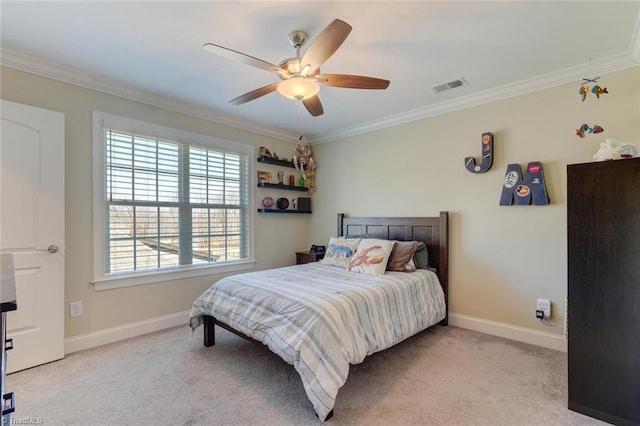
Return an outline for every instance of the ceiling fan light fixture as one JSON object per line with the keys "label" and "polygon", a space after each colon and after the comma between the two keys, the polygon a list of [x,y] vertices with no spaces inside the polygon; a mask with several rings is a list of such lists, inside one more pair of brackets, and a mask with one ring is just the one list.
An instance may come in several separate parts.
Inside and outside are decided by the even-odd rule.
{"label": "ceiling fan light fixture", "polygon": [[320,88],[319,84],[315,80],[297,76],[278,83],[277,89],[279,93],[288,98],[294,100],[303,100],[314,96],[319,92]]}

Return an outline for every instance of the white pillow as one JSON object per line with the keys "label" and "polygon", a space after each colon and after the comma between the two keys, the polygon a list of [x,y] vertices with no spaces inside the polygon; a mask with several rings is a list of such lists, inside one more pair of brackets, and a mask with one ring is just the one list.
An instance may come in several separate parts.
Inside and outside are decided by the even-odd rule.
{"label": "white pillow", "polygon": [[385,273],[387,263],[395,242],[393,241],[378,239],[362,239],[354,256],[349,260],[348,267],[349,271],[374,275],[381,275]]}
{"label": "white pillow", "polygon": [[322,264],[344,268],[347,268],[349,260],[354,254],[361,240],[362,239],[350,239],[330,237],[329,244],[325,255],[321,262]]}

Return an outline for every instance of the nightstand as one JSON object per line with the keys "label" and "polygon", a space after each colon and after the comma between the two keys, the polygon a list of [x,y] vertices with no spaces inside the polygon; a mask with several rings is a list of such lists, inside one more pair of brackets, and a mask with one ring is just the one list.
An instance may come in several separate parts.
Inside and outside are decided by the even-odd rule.
{"label": "nightstand", "polygon": [[307,251],[302,251],[300,252],[296,252],[296,264],[304,264],[309,263],[316,262],[320,260],[325,256],[325,252],[318,253],[314,253]]}

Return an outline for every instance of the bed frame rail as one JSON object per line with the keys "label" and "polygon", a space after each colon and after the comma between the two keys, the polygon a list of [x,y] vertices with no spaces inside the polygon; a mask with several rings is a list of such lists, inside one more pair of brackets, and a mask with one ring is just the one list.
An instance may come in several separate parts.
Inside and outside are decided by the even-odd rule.
{"label": "bed frame rail", "polygon": [[204,346],[209,347],[215,345],[215,325],[225,329],[261,347],[268,349],[266,345],[261,342],[246,335],[245,334],[234,329],[228,325],[215,319],[214,317],[207,315],[203,315],[204,323],[203,322],[204,329]]}

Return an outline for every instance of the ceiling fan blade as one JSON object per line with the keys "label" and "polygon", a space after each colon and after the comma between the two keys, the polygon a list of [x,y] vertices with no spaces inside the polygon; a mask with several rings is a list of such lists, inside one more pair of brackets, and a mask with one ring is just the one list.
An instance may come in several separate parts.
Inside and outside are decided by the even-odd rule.
{"label": "ceiling fan blade", "polygon": [[206,43],[202,46],[205,51],[236,61],[272,72],[288,74],[284,69],[278,66],[254,57],[225,47],[210,43]]}
{"label": "ceiling fan blade", "polygon": [[328,58],[332,56],[345,40],[351,31],[352,27],[342,20],[336,19],[321,32],[311,44],[306,52],[303,56],[300,63],[301,74],[305,75],[312,75]]}
{"label": "ceiling fan blade", "polygon": [[318,79],[318,84],[326,86],[346,88],[365,89],[386,89],[389,85],[391,81],[382,79],[370,77],[354,75],[332,74],[319,74],[314,77]]}
{"label": "ceiling fan blade", "polygon": [[273,83],[244,94],[228,102],[234,105],[239,105],[253,100],[270,93],[276,90],[278,83]]}
{"label": "ceiling fan blade", "polygon": [[310,114],[315,117],[323,114],[324,113],[322,104],[320,100],[317,95],[315,95],[302,101],[304,105]]}

